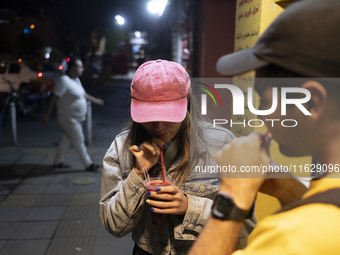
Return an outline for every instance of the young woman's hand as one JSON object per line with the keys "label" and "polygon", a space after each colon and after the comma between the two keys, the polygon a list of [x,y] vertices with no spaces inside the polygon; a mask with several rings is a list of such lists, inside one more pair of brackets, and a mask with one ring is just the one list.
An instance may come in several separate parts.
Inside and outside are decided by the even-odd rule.
{"label": "young woman's hand", "polygon": [[185,215],[188,207],[188,198],[179,187],[172,185],[174,186],[170,186],[160,187],[158,192],[150,191],[149,198],[145,201],[151,206],[151,210],[156,213],[166,214],[170,214]]}
{"label": "young woman's hand", "polygon": [[156,164],[159,159],[160,155],[160,148],[164,146],[164,142],[158,138],[152,138],[152,140],[143,142],[140,146],[134,145],[129,148],[131,152],[132,152],[136,159],[136,166],[135,170],[138,175],[143,179],[144,177],[144,172],[148,171]]}

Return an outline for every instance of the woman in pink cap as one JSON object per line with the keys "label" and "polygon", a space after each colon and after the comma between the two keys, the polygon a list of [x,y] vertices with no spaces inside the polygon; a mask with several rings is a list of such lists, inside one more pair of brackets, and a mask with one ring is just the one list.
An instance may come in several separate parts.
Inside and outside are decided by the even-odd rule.
{"label": "woman in pink cap", "polygon": [[[202,126],[193,120],[194,110],[189,111],[190,80],[189,76],[183,67],[177,63],[163,60],[148,61],[140,66],[136,72],[131,85],[131,108],[132,124],[128,130],[118,135],[114,140],[104,158],[101,192],[100,209],[101,220],[107,231],[116,236],[121,237],[132,231],[132,237],[135,243],[133,254],[187,254],[191,246],[201,231],[210,214],[213,199],[219,190],[218,173],[196,172],[190,165],[217,165],[215,160],[208,152],[208,146],[202,137],[211,135],[208,140],[224,144],[229,142],[234,136],[227,130],[209,127],[205,124],[204,133]],[[155,191],[147,192],[143,184],[146,174],[150,176],[162,176],[161,155],[164,151],[164,162],[167,178],[174,180],[175,185],[160,188]],[[254,225],[254,220],[248,220],[241,236],[239,245],[241,248]],[[152,213],[167,215],[167,223],[156,225],[152,223]]]}

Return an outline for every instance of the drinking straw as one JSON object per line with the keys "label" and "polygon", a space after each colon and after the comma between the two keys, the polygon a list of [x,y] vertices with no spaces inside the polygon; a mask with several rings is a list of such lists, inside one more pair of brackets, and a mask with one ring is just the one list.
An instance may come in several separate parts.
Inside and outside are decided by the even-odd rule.
{"label": "drinking straw", "polygon": [[269,134],[270,132],[268,128],[264,136],[263,137],[264,140]]}
{"label": "drinking straw", "polygon": [[145,170],[145,166],[143,169],[144,177],[146,181],[146,182],[150,182],[150,178],[148,173],[149,172]]}
{"label": "drinking straw", "polygon": [[269,129],[267,129],[267,130],[263,137],[262,136],[262,140],[261,145],[265,145],[266,141],[266,139],[270,133]]}
{"label": "drinking straw", "polygon": [[165,183],[165,169],[164,164],[163,153],[163,149],[161,146],[160,151],[161,159],[162,169],[163,183]]}

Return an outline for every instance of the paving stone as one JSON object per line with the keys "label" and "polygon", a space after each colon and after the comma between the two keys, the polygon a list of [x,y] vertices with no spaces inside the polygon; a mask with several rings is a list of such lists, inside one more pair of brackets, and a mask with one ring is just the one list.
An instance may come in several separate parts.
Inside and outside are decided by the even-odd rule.
{"label": "paving stone", "polygon": [[77,192],[80,193],[95,193],[100,194],[100,182],[98,181],[95,182],[89,185],[76,185],[78,186],[77,188]]}
{"label": "paving stone", "polygon": [[8,162],[12,163],[18,161],[21,157],[25,156],[24,155],[23,151],[14,147],[7,147],[5,148],[1,148],[0,151],[0,162],[2,162],[2,164],[6,164]]}
{"label": "paving stone", "polygon": [[50,186],[47,188],[46,193],[50,194],[67,193],[100,193],[100,175],[99,177],[97,172],[97,176],[93,177],[95,181],[89,185],[79,185],[73,182],[76,180],[78,180],[81,178],[86,178],[90,176],[91,176],[81,170],[82,171],[78,170],[72,172],[68,170],[63,174],[59,173],[53,180],[51,180]]}
{"label": "paving stone", "polygon": [[73,220],[65,220],[61,221],[55,234],[55,236],[59,238],[68,237],[86,237],[95,236],[97,232],[98,224],[97,220],[75,219],[71,219]]}
{"label": "paving stone", "polygon": [[58,221],[54,221],[44,222],[40,221],[42,222],[23,222],[18,225],[17,228],[13,234],[11,238],[12,240],[15,239],[50,239],[53,235],[57,227],[59,222]]}
{"label": "paving stone", "polygon": [[59,168],[53,169],[53,173],[57,175],[72,174],[78,174],[78,175],[84,172],[84,167],[82,166],[74,166],[72,165],[72,161],[69,162],[67,161],[64,162],[72,167],[70,167],[65,169],[61,168]]}
{"label": "paving stone", "polygon": [[0,203],[1,203],[5,200],[7,196],[1,194],[0,197]]}
{"label": "paving stone", "polygon": [[6,239],[6,240],[10,238],[13,233],[16,229],[19,224],[19,222],[0,222],[0,239]]}
{"label": "paving stone", "polygon": [[39,175],[37,176],[43,175],[47,175],[53,173],[54,169],[52,168],[52,164],[47,164],[49,165],[39,165],[33,170],[32,175]]}
{"label": "paving stone", "polygon": [[78,187],[77,187],[71,183],[65,183],[61,184],[57,183],[59,184],[52,184],[46,189],[45,193],[48,194],[62,194],[73,193],[77,193],[77,191]]}
{"label": "paving stone", "polygon": [[19,184],[22,180],[22,178],[12,178],[14,179],[0,180],[0,184]]}
{"label": "paving stone", "polygon": [[34,207],[30,209],[29,210],[27,214],[24,219],[24,221],[57,221],[61,219],[62,218],[65,211],[66,207]]}
{"label": "paving stone", "polygon": [[30,164],[32,165],[26,164],[25,165],[19,164],[15,164],[15,165],[11,167],[11,173],[12,175],[17,176],[25,177],[30,174],[37,165],[38,164]]}
{"label": "paving stone", "polygon": [[[91,236],[93,237],[69,237],[63,238],[57,237],[53,239],[45,255],[59,255],[63,254],[68,255],[91,255],[95,253],[92,253],[95,240],[95,237]],[[106,251],[106,252],[102,254],[109,254],[110,251]],[[116,254],[113,250],[111,254]],[[101,254],[96,254],[99,255],[103,255]]]}
{"label": "paving stone", "polygon": [[0,222],[19,221],[23,220],[29,210],[29,207],[18,207],[14,208],[10,207],[0,207]]}
{"label": "paving stone", "polygon": [[111,251],[111,254],[123,255],[128,254],[132,254],[134,243],[132,239],[130,234],[121,238],[117,238],[113,236],[109,237],[97,237],[94,246],[92,255],[108,254],[109,251]]}
{"label": "paving stone", "polygon": [[0,195],[7,195],[9,194],[11,190],[9,185],[1,185],[0,183]]}
{"label": "paving stone", "polygon": [[1,250],[0,255],[44,255],[50,242],[50,240],[10,240],[6,242]]}
{"label": "paving stone", "polygon": [[41,151],[35,152],[34,150],[30,150],[29,153],[26,154],[22,157],[20,159],[17,163],[17,164],[32,165],[30,164],[36,165],[36,164],[41,162],[47,157],[46,153],[42,153]]}
{"label": "paving stone", "polygon": [[72,206],[77,206],[94,205],[98,205],[99,208],[100,193],[86,193],[84,194],[77,194],[73,195],[71,203]]}
{"label": "paving stone", "polygon": [[66,210],[63,217],[63,220],[77,219],[81,219],[94,220],[99,219],[99,206],[95,205],[88,205],[86,206],[69,206]]}
{"label": "paving stone", "polygon": [[53,178],[53,176],[51,175],[47,175],[43,176],[34,176],[28,177],[21,183],[26,185],[29,184],[43,184],[50,183]]}
{"label": "paving stone", "polygon": [[12,193],[14,189],[15,190],[18,186],[18,184],[6,184],[4,185],[0,184],[0,195],[4,197],[0,200],[2,202],[7,196],[11,194],[11,191]]}
{"label": "paving stone", "polygon": [[99,221],[98,228],[97,227],[97,232],[96,236],[99,237],[113,237],[113,235],[111,235],[111,234],[107,232],[105,228],[101,222],[102,221]]}
{"label": "paving stone", "polygon": [[59,173],[57,173],[51,182],[53,184],[59,184],[68,183],[72,184],[72,181],[77,178],[86,176],[86,173],[83,171],[79,171],[65,170],[65,169]]}
{"label": "paving stone", "polygon": [[0,252],[4,246],[6,242],[6,240],[0,240]]}
{"label": "paving stone", "polygon": [[13,194],[40,194],[44,193],[47,189],[49,185],[48,183],[44,183],[42,184],[22,184],[13,191]]}
{"label": "paving stone", "polygon": [[66,206],[70,204],[73,196],[73,194],[43,194],[39,196],[34,205],[35,206]]}
{"label": "paving stone", "polygon": [[5,201],[2,202],[1,206],[4,207],[24,207],[33,206],[36,202],[39,196],[38,194],[10,194]]}

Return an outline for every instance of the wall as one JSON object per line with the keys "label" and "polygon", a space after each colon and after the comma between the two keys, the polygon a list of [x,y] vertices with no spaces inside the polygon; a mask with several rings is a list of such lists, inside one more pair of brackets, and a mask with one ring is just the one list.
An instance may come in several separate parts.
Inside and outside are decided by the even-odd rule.
{"label": "wall", "polygon": [[197,19],[201,25],[201,33],[199,39],[200,51],[199,49],[200,69],[200,77],[221,77],[216,71],[216,62],[220,56],[233,52],[234,46],[235,18],[235,12],[236,0],[213,0],[205,1],[201,1],[199,19]]}

